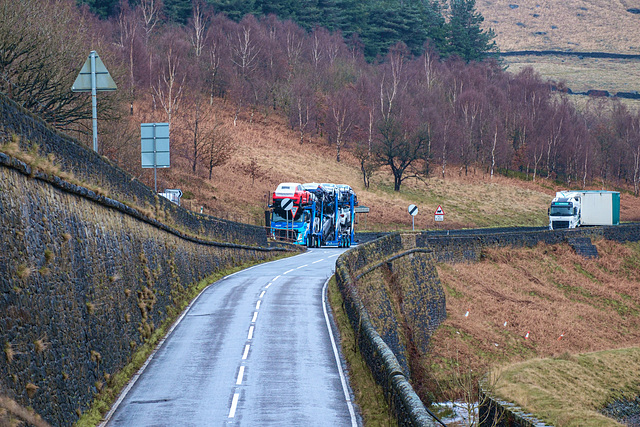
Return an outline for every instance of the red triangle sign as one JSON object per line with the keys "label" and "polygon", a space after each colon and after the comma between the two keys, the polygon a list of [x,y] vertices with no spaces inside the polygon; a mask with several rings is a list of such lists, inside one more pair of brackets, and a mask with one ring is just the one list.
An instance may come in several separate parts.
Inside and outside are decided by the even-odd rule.
{"label": "red triangle sign", "polygon": [[291,210],[292,214],[292,218],[295,218],[298,208],[299,207],[292,207]]}
{"label": "red triangle sign", "polygon": [[437,208],[436,212],[435,210],[435,215],[444,215],[444,212],[440,204]]}

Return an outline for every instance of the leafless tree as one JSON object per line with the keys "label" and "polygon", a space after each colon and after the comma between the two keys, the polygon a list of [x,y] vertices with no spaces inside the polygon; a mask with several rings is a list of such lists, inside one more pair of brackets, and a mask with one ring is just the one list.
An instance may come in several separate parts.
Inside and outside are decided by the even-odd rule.
{"label": "leafless tree", "polygon": [[212,120],[205,135],[204,157],[209,173],[209,181],[212,177],[212,170],[216,167],[224,165],[232,156],[234,151],[233,140],[221,121],[214,115]]}
{"label": "leafless tree", "polygon": [[181,100],[187,75],[187,66],[184,55],[187,50],[185,45],[180,43],[183,39],[179,31],[175,29],[175,32],[166,32],[161,45],[162,56],[160,56],[160,62],[157,83],[153,85],[153,90],[165,112],[169,123],[171,123],[172,116],[178,107]]}

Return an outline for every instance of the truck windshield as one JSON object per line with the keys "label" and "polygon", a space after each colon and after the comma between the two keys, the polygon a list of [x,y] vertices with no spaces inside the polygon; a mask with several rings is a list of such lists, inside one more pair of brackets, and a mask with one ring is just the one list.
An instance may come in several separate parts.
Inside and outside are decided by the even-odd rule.
{"label": "truck windshield", "polygon": [[553,205],[550,208],[550,215],[553,216],[572,216],[573,214],[573,209],[571,205],[565,205],[561,206]]}
{"label": "truck windshield", "polygon": [[[272,214],[272,222],[283,222],[287,221],[291,222],[291,214],[289,210],[287,216],[287,217],[282,216],[278,214],[275,210]],[[309,212],[305,210],[294,219],[295,222],[308,222],[310,216]]]}

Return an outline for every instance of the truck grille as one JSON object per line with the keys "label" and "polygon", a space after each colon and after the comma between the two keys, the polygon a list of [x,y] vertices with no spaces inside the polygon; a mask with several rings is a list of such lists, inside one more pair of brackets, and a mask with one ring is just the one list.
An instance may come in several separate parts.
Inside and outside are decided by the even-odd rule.
{"label": "truck grille", "polygon": [[569,228],[569,221],[553,221],[552,224],[553,229],[558,229]]}
{"label": "truck grille", "polygon": [[[293,241],[297,240],[298,235],[298,231],[294,230],[274,229],[274,235],[275,239],[280,240],[294,240]],[[287,239],[287,235],[289,238]]]}

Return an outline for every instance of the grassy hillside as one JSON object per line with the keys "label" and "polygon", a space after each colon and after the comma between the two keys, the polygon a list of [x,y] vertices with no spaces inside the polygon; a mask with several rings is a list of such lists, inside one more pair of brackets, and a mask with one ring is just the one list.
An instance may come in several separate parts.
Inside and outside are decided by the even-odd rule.
{"label": "grassy hillside", "polygon": [[[485,18],[485,26],[493,28],[496,34],[496,41],[501,51],[548,50],[583,52],[601,52],[627,54],[640,54],[640,14],[632,13],[627,10],[640,9],[640,0],[573,0],[563,1],[545,0],[530,2],[519,0],[478,0],[475,5]],[[516,72],[529,65],[545,77],[558,81],[566,81],[568,87],[577,92],[582,92],[591,89],[607,90],[612,93],[640,91],[640,59],[602,59],[556,56],[541,57],[535,56],[505,57],[504,62],[510,71]],[[640,106],[638,101],[624,102],[636,109]]]}
{"label": "grassy hillside", "polygon": [[[266,195],[281,182],[327,182],[346,183],[355,189],[360,204],[371,208],[371,212],[358,218],[357,230],[407,230],[411,228],[411,218],[407,212],[408,204],[418,205],[419,212],[415,219],[416,229],[485,227],[498,226],[543,226],[548,224],[547,206],[558,187],[554,182],[539,178],[534,182],[498,176],[490,177],[484,170],[470,169],[468,176],[456,166],[449,166],[443,179],[441,174],[424,181],[410,180],[403,184],[400,192],[394,192],[392,177],[386,169],[379,170],[374,177],[370,188],[365,190],[357,161],[347,153],[343,153],[341,162],[336,162],[335,150],[320,136],[300,146],[298,137],[280,116],[273,114],[255,114],[252,120],[248,117],[242,117],[234,128],[232,115],[220,103],[216,112],[233,141],[234,151],[230,161],[225,165],[214,169],[212,179],[208,180],[208,173],[201,167],[193,174],[186,159],[179,154],[184,151],[178,140],[172,142],[174,150],[171,168],[158,170],[158,188],[180,188],[184,193],[183,206],[198,212],[202,206],[204,212],[221,217],[256,224],[263,224]],[[626,192],[622,197],[622,220],[640,220],[640,201]],[[145,113],[146,105],[136,106],[137,115],[130,117],[133,124],[153,120]],[[153,187],[153,169],[140,169],[137,165],[142,181]],[[438,205],[442,205],[445,215],[445,223],[435,224],[433,215]],[[246,169],[253,161],[254,179]],[[139,152],[128,157],[139,163]]]}
{"label": "grassy hillside", "polygon": [[[528,248],[485,249],[482,261],[472,264],[442,264],[438,266],[438,273],[446,294],[447,318],[432,338],[430,354],[423,356],[422,364],[431,377],[430,383],[421,385],[440,401],[461,397],[490,368],[538,358],[550,357],[570,359],[572,354],[636,346],[640,340],[640,291],[637,285],[640,278],[640,243],[624,244],[601,240],[595,242],[600,256],[596,260],[580,257],[566,244]],[[533,392],[535,377],[515,392],[505,376],[498,384],[500,394],[525,406],[531,403],[534,410],[543,405]],[[580,390],[579,375],[547,378],[549,389]],[[584,425],[579,423],[566,424],[566,418],[551,420],[554,425]],[[623,386],[617,383],[609,386],[621,391]],[[571,401],[570,405],[582,406],[579,401]],[[596,386],[587,382],[589,391]],[[574,393],[584,398],[587,393]]]}

